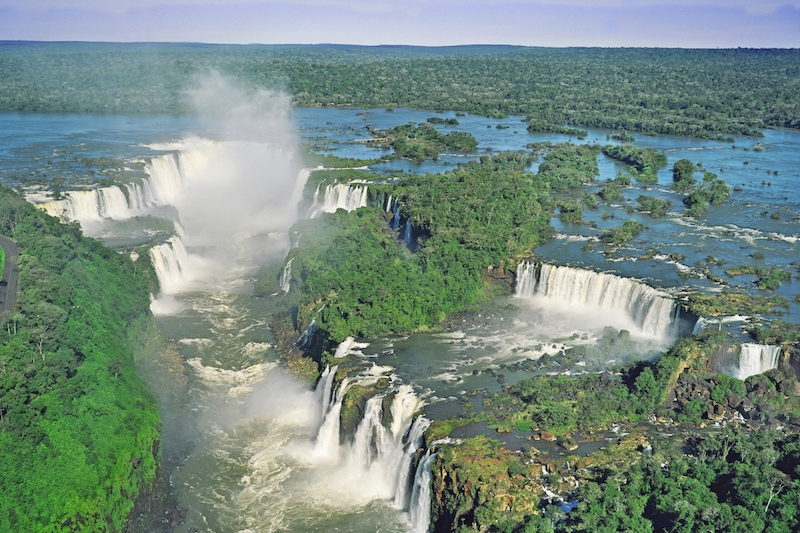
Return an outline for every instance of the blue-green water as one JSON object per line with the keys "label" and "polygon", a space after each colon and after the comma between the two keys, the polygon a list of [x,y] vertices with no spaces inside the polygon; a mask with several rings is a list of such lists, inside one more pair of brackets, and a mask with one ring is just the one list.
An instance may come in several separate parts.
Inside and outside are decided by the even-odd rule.
{"label": "blue-green water", "polygon": [[[231,531],[408,531],[407,516],[390,502],[381,481],[340,465],[321,465],[309,460],[320,419],[312,393],[279,372],[268,326],[270,316],[280,305],[281,295],[258,299],[249,296],[256,268],[265,257],[285,253],[285,238],[262,235],[238,252],[233,267],[209,271],[204,284],[172,295],[174,306],[156,320],[166,336],[177,343],[189,376],[189,451],[171,477],[181,503],[189,510],[187,521],[178,531]],[[558,237],[533,251],[548,262],[603,271],[641,280],[675,295],[686,289],[719,290],[695,265],[710,255],[725,262],[710,271],[724,277],[723,269],[748,263],[792,269],[795,278],[776,291],[793,302],[785,319],[797,322],[800,310],[793,297],[800,292],[797,263],[800,258],[800,131],[767,131],[763,139],[738,138],[733,143],[664,136],[636,136],[635,145],[665,151],[669,161],[654,187],[635,185],[622,191],[625,199],[583,214],[595,226],[568,224],[552,219]],[[377,364],[394,367],[396,375],[426,398],[428,417],[459,412],[456,400],[469,391],[496,390],[531,374],[514,363],[559,351],[566,345],[595,340],[604,322],[576,318],[580,313],[508,297],[518,312],[462,324],[449,333],[415,334],[407,338],[372,339],[363,353]],[[225,134],[215,123],[194,118],[0,114],[0,181],[39,200],[58,183],[66,191],[142,179],[145,162],[166,153],[151,146],[196,137],[220,140]],[[384,153],[357,141],[369,138],[367,124],[378,130],[434,116],[449,118],[455,114],[402,109],[386,110],[316,108],[293,110],[292,124],[300,141],[341,156],[372,159]],[[401,159],[373,166],[375,171],[442,172],[488,151],[519,150],[533,142],[583,142],[567,136],[527,132],[520,116],[500,120],[465,115],[458,126],[436,126],[444,131],[470,131],[480,143],[475,154],[444,154],[439,160],[419,164]],[[669,191],[671,164],[684,157],[698,163],[741,191],[697,220],[683,217],[682,196]],[[134,244],[162,241],[171,234],[174,211],[163,209],[119,222],[103,222],[85,229],[120,250]],[[587,247],[602,231],[632,217],[647,226],[639,237],[611,254],[601,246]],[[629,210],[641,193],[671,200],[669,215],[657,220]],[[625,166],[600,154],[598,183],[613,178]],[[586,142],[606,143],[607,130],[590,130]],[[749,277],[727,279],[758,295]],[[660,252],[650,259],[636,259],[653,249]],[[189,252],[202,257],[207,250],[190,247]],[[236,205],[220,205],[221,217]],[[686,256],[680,262],[668,259],[670,253]],[[364,486],[355,492],[341,480]]]}

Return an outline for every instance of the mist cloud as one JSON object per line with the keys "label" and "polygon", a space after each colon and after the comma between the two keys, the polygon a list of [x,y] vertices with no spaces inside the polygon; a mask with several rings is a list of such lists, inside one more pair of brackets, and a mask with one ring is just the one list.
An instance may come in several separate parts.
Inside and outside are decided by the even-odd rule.
{"label": "mist cloud", "polygon": [[283,92],[244,87],[218,73],[211,73],[198,80],[195,88],[187,92],[198,114],[212,123],[219,136],[212,140],[196,138],[183,141],[181,149],[187,162],[200,161],[189,172],[182,192],[175,203],[189,245],[217,246],[227,244],[237,237],[267,232],[286,231],[295,220],[302,183],[297,183],[301,166],[299,145],[291,118],[291,98]]}

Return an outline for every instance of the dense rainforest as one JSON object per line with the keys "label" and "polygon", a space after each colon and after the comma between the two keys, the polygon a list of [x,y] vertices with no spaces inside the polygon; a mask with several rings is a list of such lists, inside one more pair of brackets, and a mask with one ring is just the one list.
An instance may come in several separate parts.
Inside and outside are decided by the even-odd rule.
{"label": "dense rainforest", "polygon": [[412,176],[395,185],[382,187],[375,204],[383,205],[390,194],[402,200],[401,213],[413,229],[408,243],[398,242],[381,209],[361,209],[352,213],[338,212],[299,222],[291,231],[302,236],[302,246],[292,250],[287,260],[292,260],[293,287],[289,294],[290,304],[298,308],[298,323],[306,328],[313,318],[333,341],[339,342],[352,335],[368,336],[412,331],[437,325],[449,314],[466,308],[487,297],[483,276],[489,266],[502,267],[504,263],[540,243],[550,234],[549,217],[548,183],[542,174],[536,175],[524,170],[532,161],[531,154],[520,152],[487,156],[442,175]]}
{"label": "dense rainforest", "polygon": [[0,334],[0,487],[0,531],[124,531],[133,521],[136,501],[150,497],[156,485],[161,454],[159,434],[161,423],[155,400],[134,369],[134,349],[140,342],[140,334],[153,326],[149,308],[151,291],[158,286],[146,253],[134,260],[81,235],[79,223],[65,224],[35,208],[12,190],[0,187],[0,233],[15,240],[19,247],[19,297],[14,311],[4,317]]}
{"label": "dense rainforest", "polygon": [[423,47],[293,46],[248,46],[173,44],[117,44],[4,42],[0,44],[0,111],[123,113],[189,113],[183,92],[196,86],[199,78],[215,70],[251,86],[285,90],[294,96],[296,105],[408,106],[423,109],[459,111],[497,117],[515,114],[527,116],[530,127],[539,131],[560,131],[564,124],[642,132],[714,137],[724,134],[757,134],[766,127],[800,127],[800,63],[798,50],[558,49],[501,46]]}

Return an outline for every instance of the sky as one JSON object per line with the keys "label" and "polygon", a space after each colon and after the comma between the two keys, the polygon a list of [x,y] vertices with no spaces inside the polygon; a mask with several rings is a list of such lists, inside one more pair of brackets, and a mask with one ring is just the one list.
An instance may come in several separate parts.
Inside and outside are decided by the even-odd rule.
{"label": "sky", "polygon": [[800,0],[297,0],[0,0],[0,40],[151,42],[192,42],[249,44],[311,44],[328,43],[369,45],[392,44],[436,46],[466,44],[505,44],[535,46],[670,47],[705,48],[765,47],[800,48]]}

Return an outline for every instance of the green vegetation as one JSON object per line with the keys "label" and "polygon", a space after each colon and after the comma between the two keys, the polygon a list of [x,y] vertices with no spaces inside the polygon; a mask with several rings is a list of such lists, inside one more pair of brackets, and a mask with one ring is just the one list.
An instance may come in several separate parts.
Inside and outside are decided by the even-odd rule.
{"label": "green vegetation", "polygon": [[637,198],[637,202],[636,210],[642,212],[646,212],[653,218],[658,218],[665,215],[671,205],[670,200],[664,200],[651,196],[641,195]]}
{"label": "green vegetation", "polygon": [[0,531],[121,531],[126,526],[137,498],[145,498],[154,488],[160,459],[159,416],[155,401],[133,369],[135,336],[129,334],[152,320],[149,313],[150,292],[157,290],[155,275],[145,253],[136,262],[104,247],[96,241],[82,237],[77,222],[66,226],[30,205],[13,192],[0,188],[0,232],[14,238],[20,247],[19,270],[20,295],[14,312],[6,318],[0,335],[0,451]]}
{"label": "green vegetation", "polygon": [[794,324],[779,320],[775,320],[769,322],[766,326],[762,323],[754,323],[746,326],[747,332],[760,343],[776,345],[789,344],[796,344],[800,343],[800,325]]}
{"label": "green vegetation", "polygon": [[390,194],[401,201],[401,215],[411,221],[416,238],[409,249],[389,227],[384,210],[367,208],[348,213],[341,212],[299,222],[293,230],[303,235],[302,243],[289,254],[293,260],[293,286],[289,294],[290,305],[298,307],[298,327],[305,328],[313,318],[332,341],[338,342],[351,335],[367,336],[406,332],[437,325],[450,313],[464,309],[488,296],[493,290],[484,277],[489,266],[502,266],[550,236],[547,186],[539,176],[525,171],[533,156],[523,152],[488,155],[445,174],[410,177],[396,185],[371,186],[378,205],[383,205],[385,196]]}
{"label": "green vegetation", "polygon": [[623,142],[633,142],[637,139],[631,135],[624,131],[621,133],[616,133],[606,137],[610,139],[617,140]]}
{"label": "green vegetation", "polygon": [[691,191],[689,195],[684,198],[684,203],[688,206],[687,215],[695,217],[700,216],[708,209],[709,205],[719,205],[729,198],[731,193],[731,188],[721,179],[717,179],[716,175],[710,172],[705,172],[702,184]]}
{"label": "green vegetation", "polygon": [[181,93],[195,84],[196,77],[214,70],[257,87],[284,87],[300,106],[349,105],[380,108],[406,106],[422,109],[447,109],[498,117],[520,113],[549,124],[563,124],[711,138],[718,138],[720,133],[753,135],[765,127],[800,127],[799,50],[561,49],[484,46],[425,48],[414,47],[296,46],[252,46],[171,44],[7,43],[0,45],[0,111],[128,113],[185,113],[190,111]]}
{"label": "green vegetation", "polygon": [[754,296],[744,292],[726,289],[718,293],[710,294],[705,294],[697,292],[689,294],[686,298],[688,310],[700,316],[708,316],[712,317],[719,316],[769,314],[781,314],[783,309],[789,309],[789,301],[783,297],[777,296],[772,297]]}
{"label": "green vegetation", "polygon": [[629,164],[631,173],[638,182],[652,184],[657,182],[656,172],[661,168],[667,164],[667,159],[664,154],[648,149],[635,147],[631,145],[607,145],[601,150],[605,155]]}
{"label": "green vegetation", "polygon": [[585,130],[563,126],[558,126],[539,119],[529,119],[527,122],[527,130],[532,132],[547,133],[555,133],[573,136],[576,136],[579,140],[583,140],[588,136],[588,132]]}
{"label": "green vegetation", "polygon": [[537,178],[548,183],[552,191],[565,191],[593,181],[595,176],[600,175],[596,160],[599,149],[593,146],[585,145],[574,145],[569,143],[552,146],[539,167]]}
{"label": "green vegetation", "polygon": [[768,431],[758,431],[751,434],[728,428],[720,434],[692,440],[690,454],[683,454],[681,449],[674,445],[654,447],[652,454],[643,456],[629,468],[600,471],[595,480],[582,486],[576,495],[579,506],[553,527],[555,531],[625,531],[658,532],[729,531],[734,532],[763,531],[786,533],[797,530],[800,520],[796,501],[800,494],[800,486],[795,466],[800,458],[800,440],[797,436],[783,437]]}
{"label": "green vegetation", "polygon": [[600,238],[604,243],[608,244],[619,245],[631,240],[637,236],[644,228],[644,226],[633,219],[628,219],[621,226],[610,229],[602,234]]}
{"label": "green vegetation", "polygon": [[389,137],[387,144],[393,148],[397,156],[411,159],[419,162],[429,159],[438,159],[438,155],[442,152],[448,150],[463,152],[470,152],[475,150],[478,144],[474,137],[470,133],[455,131],[444,134],[429,124],[425,123],[416,124],[404,124],[384,131],[374,132],[377,137]]}
{"label": "green vegetation", "polygon": [[777,290],[783,281],[791,281],[792,275],[791,271],[778,268],[768,268],[749,265],[744,265],[724,270],[725,274],[732,277],[743,275],[754,275],[757,277],[756,284],[759,289],[766,290]]}
{"label": "green vegetation", "polygon": [[430,117],[425,121],[432,124],[454,125],[458,125],[459,123],[457,119],[453,118],[449,118],[445,119],[441,117]]}
{"label": "green vegetation", "polygon": [[696,181],[692,175],[697,171],[697,167],[690,161],[686,159],[682,159],[675,162],[672,169],[673,177],[672,187],[675,191],[687,193],[692,191],[696,185]]}

